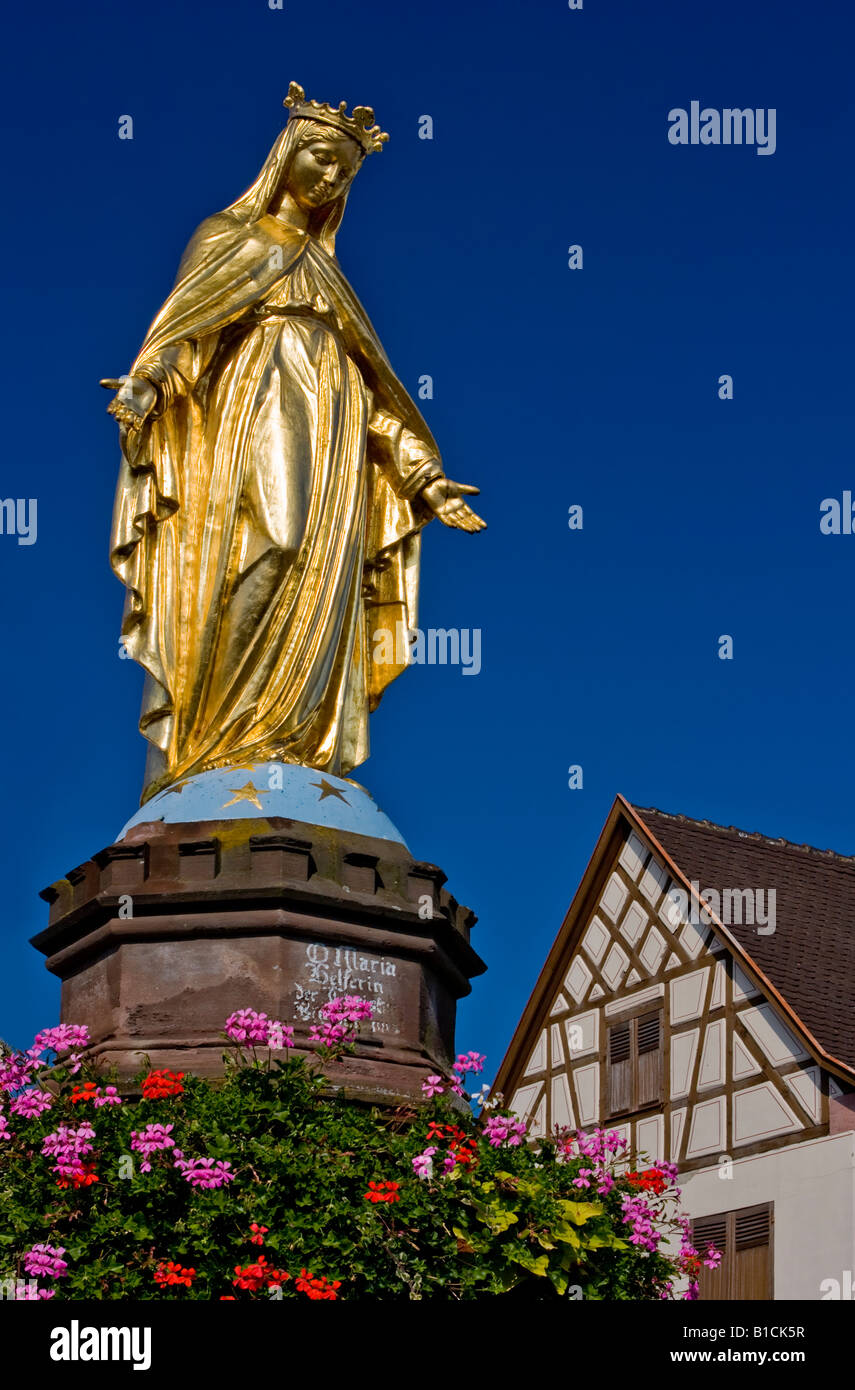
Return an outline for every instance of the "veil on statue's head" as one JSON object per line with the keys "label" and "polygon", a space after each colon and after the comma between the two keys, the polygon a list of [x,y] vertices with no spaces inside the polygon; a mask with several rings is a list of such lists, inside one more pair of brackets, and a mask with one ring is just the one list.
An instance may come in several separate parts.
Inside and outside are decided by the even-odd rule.
{"label": "veil on statue's head", "polygon": [[[256,179],[243,195],[225,210],[252,224],[269,212],[270,206],[281,189],[295,155],[305,145],[324,136],[330,128],[312,119],[292,116],[276,140]],[[344,192],[329,205],[318,209],[312,214],[309,229],[331,256],[335,256],[335,238],[343,217],[352,179]]]}

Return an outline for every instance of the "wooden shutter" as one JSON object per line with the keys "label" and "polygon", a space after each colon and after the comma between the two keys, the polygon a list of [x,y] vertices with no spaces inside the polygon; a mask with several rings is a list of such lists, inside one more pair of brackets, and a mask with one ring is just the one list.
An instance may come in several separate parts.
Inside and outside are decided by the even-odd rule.
{"label": "wooden shutter", "polygon": [[699,1290],[699,1298],[703,1300],[726,1300],[730,1297],[727,1286],[730,1263],[730,1253],[728,1249],[728,1238],[729,1214],[725,1213],[696,1220],[692,1223],[692,1243],[703,1260],[710,1245],[722,1253],[723,1258],[718,1270],[710,1270],[702,1265],[698,1278]]}
{"label": "wooden shutter", "polygon": [[662,1063],[663,1059],[662,1042],[661,1011],[657,1010],[639,1016],[636,1021],[637,1085],[635,1108],[640,1108],[646,1105],[660,1101],[662,1097]]}
{"label": "wooden shutter", "polygon": [[768,1300],[772,1298],[771,1231],[771,1212],[768,1206],[749,1209],[734,1213],[732,1297],[738,1300]]}
{"label": "wooden shutter", "polygon": [[629,1111],[632,1107],[633,1054],[630,1020],[611,1025],[608,1030],[608,1076],[609,1114],[614,1115]]}
{"label": "wooden shutter", "polygon": [[692,1225],[693,1244],[703,1258],[710,1243],[723,1253],[720,1268],[714,1272],[702,1267],[699,1279],[700,1299],[715,1300],[764,1301],[773,1298],[772,1229],[772,1205],[765,1204],[695,1220]]}
{"label": "wooden shutter", "polygon": [[663,1060],[662,1035],[662,1010],[656,1010],[612,1024],[608,1030],[608,1114],[612,1116],[633,1111],[660,1102],[662,1098]]}

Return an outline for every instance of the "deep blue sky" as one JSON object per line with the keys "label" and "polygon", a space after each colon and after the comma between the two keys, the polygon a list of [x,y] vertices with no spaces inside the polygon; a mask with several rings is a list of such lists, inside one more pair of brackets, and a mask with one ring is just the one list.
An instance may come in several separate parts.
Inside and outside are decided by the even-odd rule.
{"label": "deep blue sky", "polygon": [[[423,549],[422,626],[481,628],[483,673],[416,667],[394,685],[372,725],[373,757],[357,774],[399,825],[415,854],[443,866],[453,892],[480,915],[474,941],[490,966],[462,1008],[458,1044],[488,1052],[492,1076],[618,789],[635,801],[853,853],[853,537],[820,535],[819,502],[855,486],[852,452],[853,10],[842,1],[722,0],[717,5],[590,0],[576,13],[563,1],[394,4],[228,2],[63,5],[50,0],[9,20],[2,64],[6,214],[0,226],[4,307],[2,497],[38,497],[39,540],[28,548],[0,536],[3,920],[0,1035],[21,1044],[58,1016],[58,988],[27,941],[47,920],[37,891],[111,841],[138,802],[145,748],[136,730],[141,673],[117,655],[122,593],[106,562],[118,443],[97,379],[126,372],[196,223],[233,200],[252,181],[280,126],[289,79],[320,100],[371,103],[392,141],[360,173],[338,241],[339,257],[411,393],[424,372],[435,376],[435,398],[423,405],[451,477],[479,483],[489,530],[476,538],[431,525]],[[777,109],[777,151],[669,145],[666,112],[691,103]],[[584,532],[567,530],[569,504],[584,505]],[[717,400],[717,377],[734,375],[735,400]],[[584,245],[584,271],[567,269],[569,244]],[[435,140],[417,139],[418,116],[434,116]],[[716,658],[721,633],[735,638],[733,662]],[[584,790],[567,789],[569,764],[583,764]],[[119,116],[134,117],[134,142],[117,139]]]}

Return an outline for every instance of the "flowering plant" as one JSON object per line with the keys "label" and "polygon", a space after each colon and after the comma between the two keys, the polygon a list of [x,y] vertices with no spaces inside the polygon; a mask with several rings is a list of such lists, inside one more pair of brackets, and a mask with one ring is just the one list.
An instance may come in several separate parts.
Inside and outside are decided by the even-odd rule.
{"label": "flowering plant", "polygon": [[90,1066],[86,1028],[70,1024],[42,1031],[26,1052],[0,1054],[0,1276],[21,1298],[238,1300],[465,1299],[484,1297],[643,1299],[697,1296],[699,1271],[721,1257],[691,1245],[688,1222],[679,1215],[675,1168],[662,1162],[628,1171],[622,1137],[614,1132],[562,1132],[533,1142],[524,1123],[485,1089],[467,1093],[466,1077],[482,1073],[485,1057],[474,1051],[459,1054],[446,1071],[426,1069],[421,1102],[396,1109],[356,1105],[327,1085],[325,1061],[348,1052],[372,1005],[355,995],[326,1003],[313,1030],[314,1057],[296,1053],[293,1027],[245,1007],[225,1021],[228,1057],[225,1077],[215,1082],[165,1069],[147,1072],[127,1094]]}

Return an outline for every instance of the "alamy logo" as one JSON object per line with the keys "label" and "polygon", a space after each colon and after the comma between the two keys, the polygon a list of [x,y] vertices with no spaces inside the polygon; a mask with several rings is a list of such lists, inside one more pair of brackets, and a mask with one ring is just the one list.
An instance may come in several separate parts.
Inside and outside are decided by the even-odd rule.
{"label": "alamy logo", "polygon": [[770,935],[776,931],[776,890],[759,888],[725,889],[700,889],[699,881],[692,880],[690,886],[693,891],[691,896],[681,889],[675,887],[668,890],[665,912],[672,928],[689,921],[692,925],[710,925],[715,918],[724,925],[756,925],[757,935]]}
{"label": "alamy logo", "polygon": [[151,1369],[151,1328],[145,1328],[80,1326],[79,1320],[71,1320],[70,1327],[53,1327],[51,1334],[50,1358],[55,1361],[132,1361],[134,1371]]}
{"label": "alamy logo", "polygon": [[754,145],[757,155],[773,155],[776,149],[776,108],[725,108],[720,111],[714,108],[700,108],[700,101],[691,101],[688,111],[684,108],[672,108],[668,114],[668,140],[673,145]]}
{"label": "alamy logo", "polygon": [[17,536],[18,545],[33,545],[37,538],[37,499],[0,499],[0,534]]}
{"label": "alamy logo", "polygon": [[38,1288],[38,1281],[35,1277],[26,1280],[11,1278],[0,1279],[0,1300],[15,1301],[37,1301],[39,1297]]}
{"label": "alamy logo", "polygon": [[481,629],[408,629],[403,623],[397,623],[394,632],[387,628],[376,628],[373,633],[373,660],[379,665],[390,664],[400,666],[420,664],[461,665],[463,675],[477,675],[481,669]]}
{"label": "alamy logo", "polygon": [[821,533],[827,535],[854,534],[855,509],[851,490],[843,490],[841,502],[836,498],[826,498],[820,504],[821,519],[820,524]]}
{"label": "alamy logo", "polygon": [[844,1270],[842,1274],[842,1282],[836,1278],[829,1278],[822,1281],[820,1285],[820,1301],[855,1301],[855,1292],[853,1292],[853,1276],[851,1270]]}

